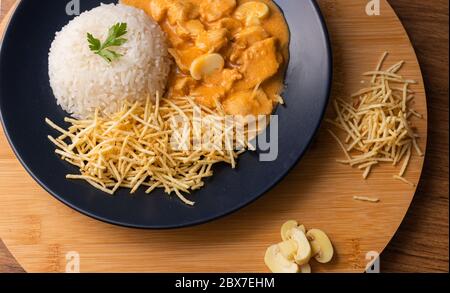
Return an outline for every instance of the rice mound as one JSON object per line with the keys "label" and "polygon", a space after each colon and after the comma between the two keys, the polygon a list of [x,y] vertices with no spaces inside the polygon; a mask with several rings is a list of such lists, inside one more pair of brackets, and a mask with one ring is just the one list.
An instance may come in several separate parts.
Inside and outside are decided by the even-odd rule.
{"label": "rice mound", "polygon": [[[166,85],[171,63],[167,48],[165,35],[157,23],[146,15],[143,11],[129,6],[109,4],[97,7],[78,16],[71,21],[57,33],[51,46],[48,59],[50,84],[58,104],[75,118],[90,118],[97,108],[106,113],[111,113],[118,110],[124,99],[131,101],[145,100],[149,94],[153,98],[157,92],[163,93]],[[127,34],[123,37],[128,40],[121,47],[113,47],[113,50],[124,55],[110,63],[106,62],[103,58],[91,51],[86,36],[88,32],[103,42],[107,37],[109,28],[117,23],[127,23]]]}

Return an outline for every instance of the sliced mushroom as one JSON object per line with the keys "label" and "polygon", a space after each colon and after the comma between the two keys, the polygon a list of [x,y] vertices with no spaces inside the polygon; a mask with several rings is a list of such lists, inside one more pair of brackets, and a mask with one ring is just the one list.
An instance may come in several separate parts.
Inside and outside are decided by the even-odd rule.
{"label": "sliced mushroom", "polygon": [[291,230],[294,228],[298,228],[301,230],[306,234],[306,231],[305,226],[301,225],[299,225],[297,221],[293,220],[290,220],[283,224],[281,230],[281,237],[283,241],[286,241],[290,239],[291,234]]}
{"label": "sliced mushroom", "polygon": [[246,27],[257,26],[261,26],[261,21],[259,17],[255,16],[251,16],[247,17],[245,21],[245,25]]}
{"label": "sliced mushroom", "polygon": [[300,270],[297,264],[290,261],[283,256],[278,245],[271,245],[267,250],[265,256],[265,263],[270,270],[274,273],[296,273]]}
{"label": "sliced mushroom", "polygon": [[291,239],[295,241],[297,244],[297,252],[295,256],[295,262],[299,265],[303,265],[309,263],[311,256],[312,251],[311,246],[304,232],[299,228],[293,228],[291,231]]}
{"label": "sliced mushroom", "polygon": [[308,264],[304,264],[306,265],[303,265],[299,267],[300,271],[300,273],[311,273],[312,271],[311,266]]}
{"label": "sliced mushroom", "polygon": [[298,228],[304,233],[306,234],[306,229],[304,225],[300,225]]}
{"label": "sliced mushroom", "polygon": [[331,242],[328,236],[322,231],[318,229],[311,229],[306,234],[312,248],[312,254],[315,259],[320,263],[329,263],[332,259],[334,254],[334,250]]}
{"label": "sliced mushroom", "polygon": [[240,5],[236,10],[234,15],[236,19],[240,20],[245,22],[247,26],[255,25],[259,25],[261,20],[267,17],[270,13],[270,9],[267,4],[261,2],[253,1],[249,1],[251,2],[246,2]]}
{"label": "sliced mushroom", "polygon": [[281,237],[283,241],[286,241],[290,239],[291,231],[293,228],[297,228],[298,226],[298,222],[294,220],[289,220],[282,225],[281,230]]}
{"label": "sliced mushroom", "polygon": [[190,70],[191,76],[196,80],[200,80],[204,77],[213,74],[214,72],[222,70],[224,66],[224,61],[223,57],[219,54],[214,53],[212,54],[206,54],[199,57],[194,60],[191,65]]}
{"label": "sliced mushroom", "polygon": [[286,241],[285,241],[278,244],[281,254],[288,260],[293,262],[295,260],[295,256],[297,252],[298,248],[297,247],[297,242],[291,239]]}

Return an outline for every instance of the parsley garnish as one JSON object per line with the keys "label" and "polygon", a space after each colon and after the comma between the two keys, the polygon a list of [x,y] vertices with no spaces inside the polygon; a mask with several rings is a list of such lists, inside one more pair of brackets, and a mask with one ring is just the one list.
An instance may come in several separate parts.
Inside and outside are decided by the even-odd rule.
{"label": "parsley garnish", "polygon": [[109,63],[110,63],[114,60],[119,58],[123,55],[112,50],[111,51],[111,47],[120,46],[125,43],[128,39],[122,38],[127,32],[127,23],[118,23],[114,25],[109,29],[108,37],[104,43],[103,43],[98,39],[91,34],[87,32],[87,39],[89,43],[89,47],[91,51],[100,56],[104,59]]}

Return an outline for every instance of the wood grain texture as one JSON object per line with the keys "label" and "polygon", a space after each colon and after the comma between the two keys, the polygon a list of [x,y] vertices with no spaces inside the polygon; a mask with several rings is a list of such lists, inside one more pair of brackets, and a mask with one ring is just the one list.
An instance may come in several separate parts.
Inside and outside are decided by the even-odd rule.
{"label": "wood grain texture", "polygon": [[409,34],[418,56],[424,78],[427,94],[429,117],[428,150],[422,178],[413,203],[404,221],[395,237],[381,257],[383,271],[390,272],[413,272],[417,271],[436,272],[449,272],[449,144],[449,111],[449,66],[448,54],[449,46],[449,25],[448,21],[449,1],[445,0],[422,1],[400,0],[389,1],[399,16]]}
{"label": "wood grain texture", "polygon": [[[365,263],[364,256],[366,251],[382,249],[396,229],[401,217],[395,217],[397,221],[385,221],[385,214],[397,215],[407,210],[402,205],[408,205],[408,197],[398,192],[393,194],[393,190],[404,190],[404,186],[393,183],[375,193],[384,201],[379,205],[368,205],[351,201],[351,197],[355,192],[370,195],[374,186],[380,186],[391,178],[383,174],[375,175],[369,183],[361,183],[358,173],[335,165],[326,159],[339,156],[339,152],[327,153],[327,148],[332,142],[322,130],[307,157],[279,187],[254,205],[226,219],[200,227],[170,232],[147,232],[124,229],[98,223],[66,208],[41,191],[12,157],[2,135],[0,154],[1,164],[7,163],[9,172],[0,184],[0,194],[7,190],[16,196],[11,202],[29,210],[18,215],[4,209],[8,220],[0,225],[7,225],[5,241],[23,265],[30,271],[61,271],[64,267],[64,252],[77,249],[82,255],[82,268],[86,271],[137,271],[137,262],[141,263],[140,269],[147,271],[173,270],[178,271],[264,271],[262,255],[266,246],[278,240],[278,229],[283,220],[293,217],[300,219],[309,226],[320,227],[328,231],[334,240],[339,256],[331,266],[316,266],[316,271],[361,271]],[[364,1],[353,1],[344,5],[333,1],[320,1],[330,26],[337,63],[337,77],[335,83],[334,96],[350,91],[358,86],[355,77],[361,72],[373,65],[378,56],[374,54],[365,55],[348,49],[345,38],[349,38],[356,45],[355,32],[345,32],[350,28],[370,29],[374,25],[366,22],[366,16],[362,14]],[[402,57],[408,60],[407,71],[420,78],[411,49],[401,27],[390,31],[391,37],[401,43],[401,49],[391,45],[391,38],[374,38],[373,32],[361,34],[376,44],[374,52],[381,53],[385,47],[394,53],[392,61]],[[393,23],[382,21],[388,25],[399,25],[388,5],[383,5],[383,17],[388,17]],[[10,181],[19,175],[21,186],[29,185],[27,192]],[[2,267],[10,258],[4,262],[0,256],[0,270],[13,271],[17,268]],[[178,247],[190,248],[196,257],[184,253]],[[350,191],[345,180],[357,180]],[[87,231],[71,232],[82,224]],[[422,106],[418,103],[419,110],[425,110],[424,97],[422,92]],[[356,9],[362,10],[359,14],[348,13]],[[418,177],[419,172],[415,171],[408,175]],[[444,246],[442,237],[435,241]],[[420,169],[420,161],[416,160],[416,168]],[[20,227],[20,231],[13,231],[13,227]],[[412,195],[412,190],[405,190],[407,194]],[[447,181],[447,203],[448,208],[448,185]],[[447,237],[448,233],[448,215],[447,211]],[[2,189],[5,182],[8,189]],[[439,256],[445,260],[445,253]],[[402,267],[398,270],[409,270]]]}

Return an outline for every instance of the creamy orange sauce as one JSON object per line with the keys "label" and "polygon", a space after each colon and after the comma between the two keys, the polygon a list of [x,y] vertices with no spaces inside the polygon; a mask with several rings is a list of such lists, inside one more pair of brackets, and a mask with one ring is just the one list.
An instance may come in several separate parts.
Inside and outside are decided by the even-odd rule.
{"label": "creamy orange sauce", "polygon": [[[158,22],[167,35],[169,44],[169,51],[176,63],[170,76],[167,93],[168,97],[188,95],[194,97],[197,103],[212,108],[222,105],[228,115],[268,115],[272,112],[278,101],[277,97],[283,89],[284,75],[289,56],[289,29],[279,8],[270,0],[121,0],[122,3],[142,9]],[[223,57],[223,67],[198,78],[194,78],[191,65],[197,58],[212,53],[216,53]],[[254,11],[264,11],[256,9],[244,14],[240,6],[246,2],[263,2],[269,10],[255,18]]]}

